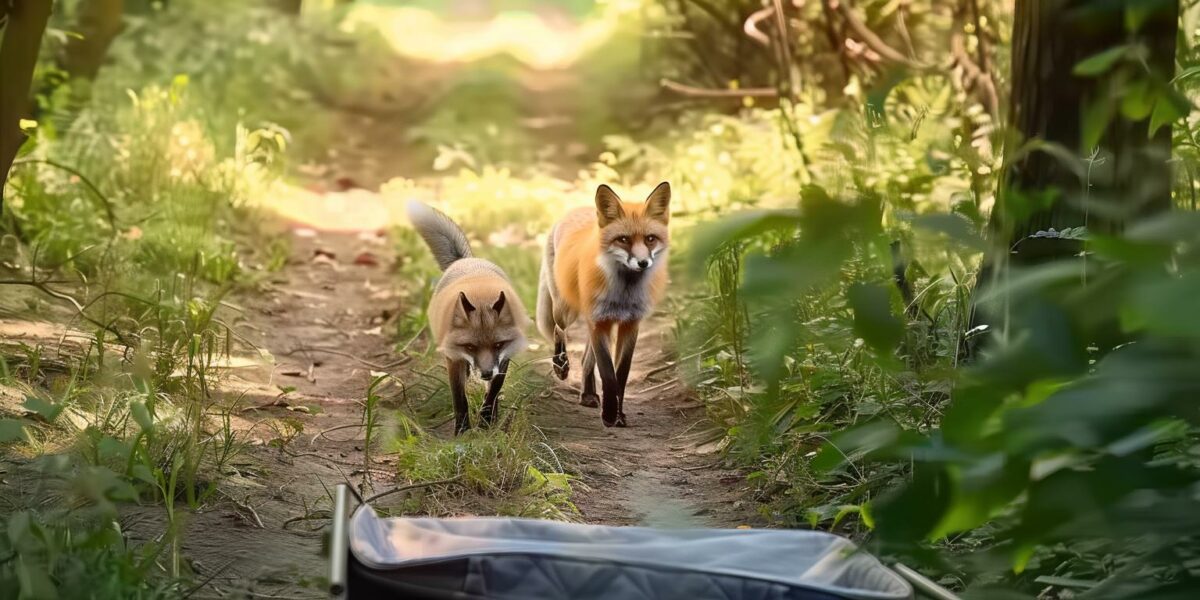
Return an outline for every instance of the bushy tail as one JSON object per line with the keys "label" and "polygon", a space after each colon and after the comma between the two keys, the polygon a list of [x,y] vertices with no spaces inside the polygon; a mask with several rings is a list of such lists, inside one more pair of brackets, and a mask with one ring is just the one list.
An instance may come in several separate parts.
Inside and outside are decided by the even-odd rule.
{"label": "bushy tail", "polygon": [[408,215],[411,223],[427,244],[441,269],[445,270],[456,261],[473,256],[468,241],[462,230],[447,216],[436,209],[411,199],[407,206]]}
{"label": "bushy tail", "polygon": [[557,326],[554,319],[554,302],[557,294],[555,289],[554,270],[555,249],[554,248],[555,228],[551,229],[550,233],[547,238],[539,274],[538,292],[536,310],[536,323],[539,331],[548,342],[557,342],[556,331]]}

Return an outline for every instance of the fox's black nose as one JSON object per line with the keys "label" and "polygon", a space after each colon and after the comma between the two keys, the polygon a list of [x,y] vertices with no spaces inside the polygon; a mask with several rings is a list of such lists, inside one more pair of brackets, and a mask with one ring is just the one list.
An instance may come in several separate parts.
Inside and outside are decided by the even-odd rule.
{"label": "fox's black nose", "polygon": [[492,379],[494,372],[490,370],[488,371],[481,371],[480,376],[484,381],[488,381]]}
{"label": "fox's black nose", "polygon": [[638,264],[640,268],[647,268],[650,264],[650,260],[648,259],[638,259]]}

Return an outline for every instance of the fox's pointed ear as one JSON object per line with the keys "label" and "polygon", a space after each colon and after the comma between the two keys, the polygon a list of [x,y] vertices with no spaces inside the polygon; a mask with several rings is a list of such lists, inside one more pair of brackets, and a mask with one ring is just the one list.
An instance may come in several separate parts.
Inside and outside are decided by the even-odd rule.
{"label": "fox's pointed ear", "polygon": [[460,291],[459,300],[464,313],[468,315],[477,309],[468,299],[465,295],[465,293]]}
{"label": "fox's pointed ear", "polygon": [[664,181],[657,186],[646,199],[646,209],[645,213],[647,217],[665,224],[669,223],[670,211],[671,188],[669,183]]}
{"label": "fox's pointed ear", "polygon": [[497,313],[501,312],[505,306],[506,302],[506,298],[505,293],[501,291],[498,299],[492,306],[493,311]]}
{"label": "fox's pointed ear", "polygon": [[598,223],[601,228],[625,216],[620,199],[614,191],[607,185],[601,184],[597,189],[595,199]]}

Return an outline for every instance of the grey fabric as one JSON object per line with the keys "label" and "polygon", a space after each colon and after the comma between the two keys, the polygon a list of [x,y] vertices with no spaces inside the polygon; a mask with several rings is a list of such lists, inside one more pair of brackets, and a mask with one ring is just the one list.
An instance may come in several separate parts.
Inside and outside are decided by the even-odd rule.
{"label": "grey fabric", "polygon": [[425,518],[379,519],[369,507],[362,507],[351,517],[350,547],[356,559],[368,568],[382,570],[409,569],[454,562],[466,565],[464,575],[455,584],[455,592],[471,597],[507,599],[558,598],[584,600],[592,598],[766,600],[907,600],[914,595],[907,582],[842,537],[820,532],[793,530],[658,530],[636,527],[613,527],[506,518],[439,519]]}

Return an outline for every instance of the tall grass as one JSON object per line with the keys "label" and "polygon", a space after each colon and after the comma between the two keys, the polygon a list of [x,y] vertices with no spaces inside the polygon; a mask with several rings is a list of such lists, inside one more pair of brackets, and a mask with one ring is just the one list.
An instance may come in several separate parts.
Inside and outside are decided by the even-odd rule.
{"label": "tall grass", "polygon": [[[28,397],[22,411],[3,415],[5,454],[32,456],[21,472],[27,492],[3,516],[11,535],[3,542],[13,560],[0,564],[0,587],[31,597],[176,597],[190,573],[181,555],[180,510],[199,508],[211,499],[241,444],[230,423],[229,408],[218,403],[212,386],[221,366],[240,343],[230,321],[236,314],[223,302],[229,291],[253,282],[279,250],[251,251],[238,244],[239,236],[257,232],[243,225],[251,213],[246,201],[273,185],[285,138],[278,130],[237,128],[224,134],[233,144],[221,145],[205,125],[209,99],[192,88],[185,77],[176,77],[168,86],[149,86],[126,96],[116,105],[82,109],[64,130],[49,128],[19,160],[8,186],[8,219],[0,225],[11,244],[3,245],[3,289],[33,289],[41,300],[20,317],[63,322],[93,336],[86,344],[48,360],[31,349],[1,383]],[[135,545],[121,530],[118,505],[135,500],[160,504],[165,514],[160,537]]]}

